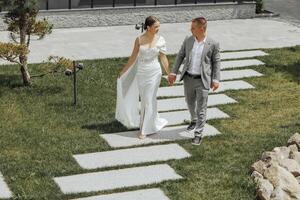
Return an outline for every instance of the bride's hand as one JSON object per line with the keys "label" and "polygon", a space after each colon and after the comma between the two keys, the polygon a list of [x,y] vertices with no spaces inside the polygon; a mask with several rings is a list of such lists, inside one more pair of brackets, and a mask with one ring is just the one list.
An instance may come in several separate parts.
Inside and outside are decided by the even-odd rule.
{"label": "bride's hand", "polygon": [[126,72],[121,71],[118,75],[118,79],[119,78]]}
{"label": "bride's hand", "polygon": [[124,74],[125,74],[128,69],[128,67],[126,66],[124,67],[123,68],[119,74],[118,77],[119,78]]}

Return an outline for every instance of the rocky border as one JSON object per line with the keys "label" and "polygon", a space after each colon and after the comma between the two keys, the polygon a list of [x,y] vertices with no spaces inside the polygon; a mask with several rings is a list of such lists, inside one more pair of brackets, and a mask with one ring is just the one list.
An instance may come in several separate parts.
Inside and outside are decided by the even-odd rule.
{"label": "rocky border", "polygon": [[253,164],[250,169],[252,174],[251,176],[257,184],[257,195],[258,199],[263,200],[291,200],[300,199],[300,151],[300,134],[296,132],[288,141],[287,146],[279,147],[274,148],[272,151],[268,151],[263,153],[261,159]]}

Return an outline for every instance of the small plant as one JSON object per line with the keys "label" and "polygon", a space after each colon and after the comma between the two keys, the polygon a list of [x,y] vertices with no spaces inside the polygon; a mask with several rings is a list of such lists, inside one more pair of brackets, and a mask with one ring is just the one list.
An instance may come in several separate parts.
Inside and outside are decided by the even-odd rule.
{"label": "small plant", "polygon": [[30,41],[33,36],[40,40],[44,38],[48,34],[52,32],[53,25],[49,23],[46,19],[38,20],[37,17],[39,10],[36,0],[0,0],[0,7],[9,9],[6,15],[5,13],[4,21],[8,26],[7,30],[10,32],[10,37],[13,42],[7,43],[0,43],[0,58],[19,65],[21,72],[24,86],[30,86],[31,84],[30,75],[27,62],[28,58]]}
{"label": "small plant", "polygon": [[69,59],[63,57],[55,56],[50,56],[47,61],[42,63],[38,65],[42,72],[44,73],[37,75],[33,75],[32,78],[37,77],[42,77],[49,74],[60,73],[64,73],[66,69],[67,70],[74,71],[74,68],[73,61]]}
{"label": "small plant", "polygon": [[256,0],[256,13],[261,13],[263,10],[263,0]]}

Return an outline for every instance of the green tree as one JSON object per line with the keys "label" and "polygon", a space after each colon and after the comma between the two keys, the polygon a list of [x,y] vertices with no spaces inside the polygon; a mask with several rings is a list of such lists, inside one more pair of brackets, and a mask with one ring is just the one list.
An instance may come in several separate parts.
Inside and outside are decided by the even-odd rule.
{"label": "green tree", "polygon": [[30,41],[32,37],[36,37],[38,39],[42,39],[48,34],[52,32],[53,25],[49,23],[46,19],[38,20],[37,18],[39,11],[37,0],[0,0],[0,7],[8,10],[4,17],[4,21],[7,25],[7,29],[10,33],[10,37],[12,42],[8,43],[4,43],[0,42],[0,58],[1,58],[10,62],[17,63],[20,67],[24,85],[29,87],[31,84],[30,75],[27,62],[28,58]]}
{"label": "green tree", "polygon": [[256,0],[256,13],[261,13],[263,10],[263,4],[264,4],[263,0]]}

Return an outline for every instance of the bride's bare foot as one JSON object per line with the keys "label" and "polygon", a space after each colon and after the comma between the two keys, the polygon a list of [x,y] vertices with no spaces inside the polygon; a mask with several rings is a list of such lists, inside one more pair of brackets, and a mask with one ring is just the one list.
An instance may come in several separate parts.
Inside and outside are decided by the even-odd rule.
{"label": "bride's bare foot", "polygon": [[145,139],[147,137],[141,133],[139,133],[138,138],[141,139]]}

